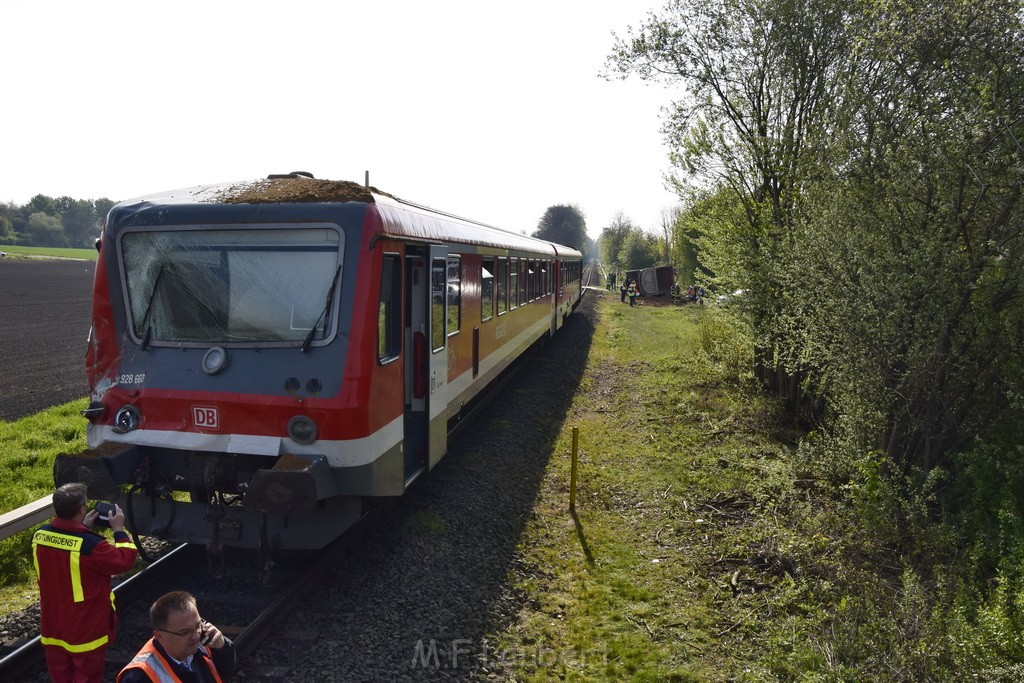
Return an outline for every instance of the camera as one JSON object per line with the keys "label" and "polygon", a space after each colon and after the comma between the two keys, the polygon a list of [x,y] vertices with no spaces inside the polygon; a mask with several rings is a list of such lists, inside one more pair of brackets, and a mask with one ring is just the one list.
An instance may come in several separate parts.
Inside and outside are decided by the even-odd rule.
{"label": "camera", "polygon": [[110,527],[109,517],[116,514],[116,506],[114,503],[106,502],[96,502],[95,509],[98,514],[94,523],[97,526]]}

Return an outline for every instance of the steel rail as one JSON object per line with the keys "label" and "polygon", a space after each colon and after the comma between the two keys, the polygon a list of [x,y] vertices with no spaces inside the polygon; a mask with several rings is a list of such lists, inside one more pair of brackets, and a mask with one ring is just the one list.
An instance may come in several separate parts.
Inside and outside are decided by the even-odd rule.
{"label": "steel rail", "polygon": [[[40,641],[40,636],[36,635],[0,659],[0,680],[17,680],[17,675],[24,673],[31,666],[37,666],[41,663],[43,658]],[[154,572],[160,573],[165,566],[169,565],[172,557],[176,557],[188,544],[183,544],[172,549],[153,562],[113,587],[113,592],[117,595],[127,598],[136,588],[139,583],[152,577]]]}
{"label": "steel rail", "polygon": [[314,563],[300,575],[248,624],[234,639],[237,659],[240,664],[248,658],[270,634],[273,628],[292,612],[302,597],[308,592],[317,588],[327,571],[333,567],[344,551],[360,540],[371,521],[379,516],[389,505],[391,501],[386,501],[364,513],[355,524],[323,550]]}

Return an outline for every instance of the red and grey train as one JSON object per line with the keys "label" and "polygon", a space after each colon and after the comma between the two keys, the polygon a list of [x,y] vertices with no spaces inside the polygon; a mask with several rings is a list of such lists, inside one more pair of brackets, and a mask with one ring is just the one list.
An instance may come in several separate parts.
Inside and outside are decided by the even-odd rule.
{"label": "red and grey train", "polygon": [[582,259],[577,250],[444,214],[350,182],[314,179],[306,174],[289,174],[236,185],[204,186],[120,203],[109,212],[98,246],[92,325],[86,359],[91,401],[86,411],[89,452],[57,459],[56,482],[87,480],[92,498],[119,496],[137,533],[220,548],[313,549],[325,546],[361,517],[368,499],[398,495],[446,454],[450,428],[470,402],[531,346],[557,332],[580,301]]}

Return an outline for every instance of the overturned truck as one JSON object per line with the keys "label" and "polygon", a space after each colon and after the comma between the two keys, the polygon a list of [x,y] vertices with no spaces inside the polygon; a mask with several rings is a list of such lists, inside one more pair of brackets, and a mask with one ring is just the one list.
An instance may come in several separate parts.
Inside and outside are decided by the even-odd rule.
{"label": "overturned truck", "polygon": [[636,280],[641,295],[650,297],[667,295],[670,291],[674,283],[674,272],[672,266],[662,266],[626,271],[626,278]]}

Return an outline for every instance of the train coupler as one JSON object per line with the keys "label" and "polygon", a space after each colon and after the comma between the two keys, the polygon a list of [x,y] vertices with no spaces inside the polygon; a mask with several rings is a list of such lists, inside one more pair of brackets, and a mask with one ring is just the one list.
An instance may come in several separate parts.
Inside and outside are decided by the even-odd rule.
{"label": "train coupler", "polygon": [[246,490],[243,502],[246,509],[267,514],[287,515],[313,513],[320,501],[336,494],[336,489],[329,464],[323,456],[310,457],[290,454],[278,458],[273,468],[257,470]]}

